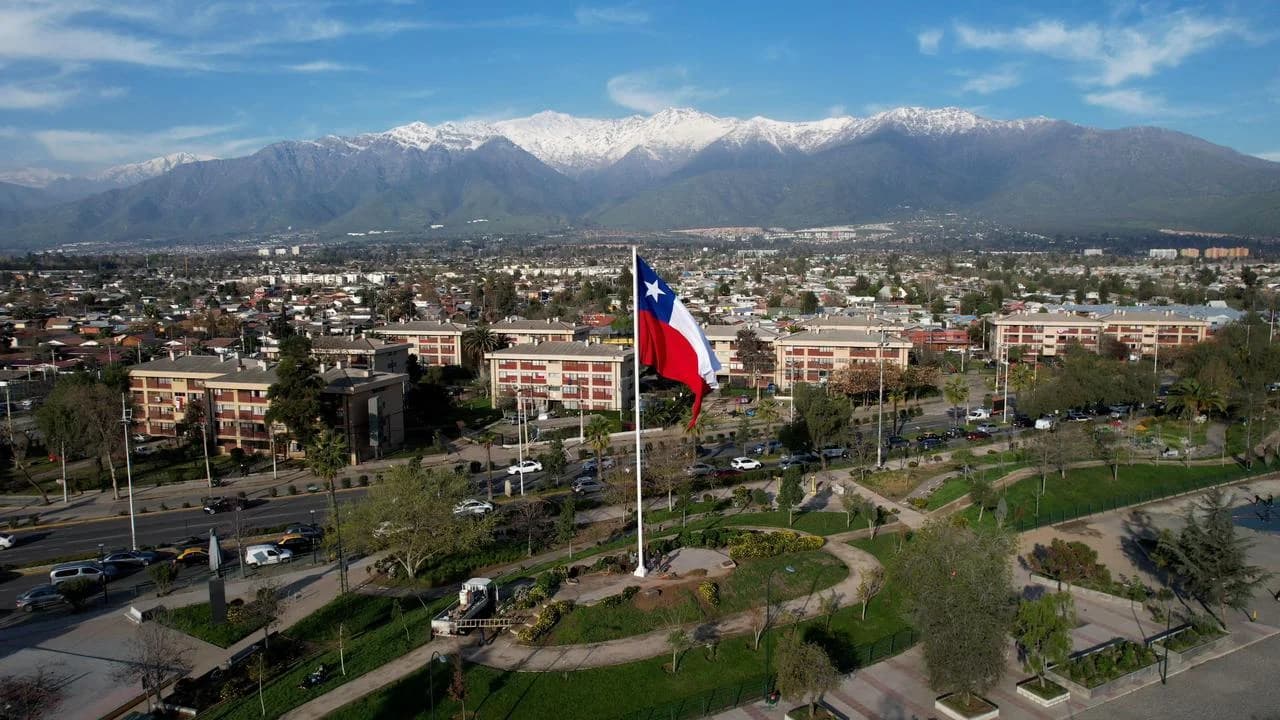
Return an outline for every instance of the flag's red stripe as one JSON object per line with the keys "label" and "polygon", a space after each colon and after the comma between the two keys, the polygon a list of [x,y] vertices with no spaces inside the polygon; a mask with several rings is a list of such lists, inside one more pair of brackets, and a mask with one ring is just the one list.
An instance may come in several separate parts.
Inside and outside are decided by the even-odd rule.
{"label": "flag's red stripe", "polygon": [[691,417],[695,420],[699,413],[703,396],[709,388],[698,371],[698,356],[687,338],[671,325],[664,323],[648,311],[641,311],[638,315],[639,334],[638,343],[641,363],[655,367],[660,376],[685,384],[693,391],[695,399]]}

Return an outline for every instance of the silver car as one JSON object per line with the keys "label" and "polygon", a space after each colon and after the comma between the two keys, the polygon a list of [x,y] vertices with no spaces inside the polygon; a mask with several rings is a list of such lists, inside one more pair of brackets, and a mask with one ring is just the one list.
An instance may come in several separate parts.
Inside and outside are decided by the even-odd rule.
{"label": "silver car", "polygon": [[16,609],[34,613],[35,610],[58,606],[66,602],[54,585],[48,584],[36,586],[20,594],[16,599]]}

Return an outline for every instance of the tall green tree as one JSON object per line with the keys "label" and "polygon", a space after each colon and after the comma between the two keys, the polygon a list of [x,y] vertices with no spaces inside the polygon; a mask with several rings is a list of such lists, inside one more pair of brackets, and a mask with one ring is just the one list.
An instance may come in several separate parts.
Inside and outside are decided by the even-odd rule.
{"label": "tall green tree", "polygon": [[1027,667],[1039,680],[1040,686],[1044,689],[1046,681],[1045,673],[1050,666],[1066,662],[1072,650],[1072,633],[1076,619],[1072,597],[1068,592],[1046,594],[1035,600],[1024,600],[1019,604],[1013,628],[1013,636],[1023,651]]}
{"label": "tall green tree", "polygon": [[1187,446],[1191,446],[1192,430],[1195,420],[1204,414],[1211,412],[1225,412],[1226,402],[1219,390],[1193,377],[1188,377],[1180,380],[1170,388],[1166,406],[1168,410],[1181,416],[1187,422]]}
{"label": "tall green tree", "polygon": [[58,382],[40,407],[36,410],[36,422],[48,448],[57,452],[61,465],[61,474],[65,492],[67,486],[66,463],[69,456],[81,456],[89,445],[90,429],[80,407],[79,386],[70,382]]}
{"label": "tall green tree", "polygon": [[1005,671],[1007,639],[1014,621],[1012,566],[1015,544],[1011,536],[1000,532],[979,532],[936,519],[922,527],[900,553],[891,567],[891,581],[902,589],[912,624],[923,637],[924,655],[930,686],[939,693],[956,692],[968,699],[985,692],[997,682]]}
{"label": "tall green tree", "polygon": [[316,426],[321,414],[320,396],[324,383],[317,374],[317,362],[310,356],[311,342],[305,336],[296,335],[285,338],[280,344],[280,359],[275,369],[277,381],[268,387],[270,403],[264,419],[268,425],[278,423],[284,426],[292,437],[303,447],[309,446],[316,434]]}
{"label": "tall green tree", "polygon": [[964,405],[968,409],[967,405],[970,395],[970,388],[967,379],[964,375],[953,375],[945,383],[943,389],[944,396],[948,403],[953,406],[959,406]]}
{"label": "tall green tree", "polygon": [[844,436],[852,411],[848,397],[828,393],[825,388],[801,382],[794,388],[793,393],[796,411],[803,419],[813,447],[819,454],[823,469],[827,464],[827,456],[820,451],[829,444]]}
{"label": "tall green tree", "polygon": [[595,454],[597,475],[603,474],[602,459],[603,455],[607,453],[610,447],[611,426],[607,418],[595,414],[586,425],[584,431],[586,443],[593,449]]}
{"label": "tall green tree", "polygon": [[507,346],[506,338],[500,334],[493,331],[489,325],[483,323],[470,327],[464,331],[460,341],[464,359],[470,367],[478,367],[484,364],[484,355]]}
{"label": "tall green tree", "polygon": [[777,682],[779,692],[789,700],[807,705],[809,718],[815,717],[816,705],[825,692],[833,690],[839,683],[839,674],[827,653],[819,644],[803,641],[794,633],[788,635],[779,646]]}
{"label": "tall green tree", "polygon": [[1175,535],[1166,533],[1162,536],[1158,551],[1184,589],[1207,606],[1218,607],[1221,622],[1226,625],[1226,608],[1244,610],[1259,586],[1271,577],[1270,573],[1248,562],[1248,552],[1253,543],[1237,533],[1229,496],[1220,488],[1213,488],[1200,501],[1188,505],[1184,515],[1184,527]]}
{"label": "tall green tree", "polygon": [[759,380],[761,375],[769,374],[773,372],[775,364],[775,355],[771,346],[760,339],[756,330],[745,328],[737,332],[735,346],[736,354],[743,370],[750,374],[752,386],[756,391],[756,400],[760,400],[760,389]]}
{"label": "tall green tree", "polygon": [[784,474],[777,492],[776,499],[779,510],[784,510],[788,512],[788,527],[793,523],[795,509],[804,500],[804,492],[801,485],[800,473],[789,471]]}
{"label": "tall green tree", "polygon": [[342,468],[348,464],[348,449],[344,438],[330,429],[326,429],[315,436],[311,444],[307,447],[306,462],[308,469],[318,478],[324,481],[327,488],[330,501],[330,516],[334,525],[334,546],[338,557],[340,588],[342,592],[348,591],[347,575],[340,514],[337,502],[335,479]]}

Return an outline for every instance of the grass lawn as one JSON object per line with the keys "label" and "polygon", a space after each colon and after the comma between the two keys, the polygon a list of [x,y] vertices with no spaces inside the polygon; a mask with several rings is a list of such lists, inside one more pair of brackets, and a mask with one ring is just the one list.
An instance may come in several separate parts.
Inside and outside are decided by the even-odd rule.
{"label": "grass lawn", "polygon": [[[777,628],[766,633],[759,650],[752,648],[751,637],[734,637],[721,641],[713,657],[701,647],[683,653],[677,673],[673,675],[663,667],[671,662],[669,654],[623,665],[556,673],[511,672],[475,665],[465,667],[464,674],[468,695],[467,712],[482,720],[555,717],[570,720],[651,719],[701,717],[708,708],[713,711],[758,699],[765,688],[764,677],[772,671],[771,652],[778,635],[793,628]],[[898,612],[898,600],[892,585],[870,603],[866,620],[860,620],[860,606],[843,607],[833,618],[828,630],[824,617],[808,621],[795,628],[808,639],[823,644],[844,672],[907,649],[914,637]],[[336,720],[363,720],[367,718],[429,718],[428,693],[432,689],[438,718],[457,716],[460,708],[446,693],[452,667],[435,664],[328,716]],[[850,543],[887,559],[897,541],[887,535],[875,540]],[[425,674],[429,671],[433,673],[430,684]]]}
{"label": "grass lawn", "polygon": [[923,475],[919,469],[900,469],[866,473],[865,478],[861,472],[853,472],[850,477],[854,481],[889,499],[897,500],[905,497],[921,482]]}
{"label": "grass lawn", "polygon": [[968,494],[969,486],[963,477],[955,477],[947,480],[932,493],[927,498],[926,510],[930,511],[938,509],[955,500]]}
{"label": "grass lawn", "polygon": [[[555,627],[548,639],[548,645],[592,643],[643,634],[663,627],[670,619],[680,623],[708,620],[720,615],[733,614],[763,603],[766,582],[772,573],[771,592],[773,598],[789,599],[806,595],[831,586],[847,577],[847,568],[837,558],[823,551],[813,551],[747,561],[728,576],[718,579],[721,600],[718,608],[708,608],[695,597],[690,587],[666,609],[656,610],[637,607],[636,598],[619,606],[609,607],[600,604],[576,608]],[[795,573],[780,572],[785,565],[795,568]]]}
{"label": "grass lawn", "polygon": [[[1218,483],[1245,477],[1251,473],[1235,465],[1185,466],[1171,462],[1159,464],[1120,465],[1118,480],[1112,480],[1111,469],[1103,466],[1069,470],[1065,481],[1053,472],[1049,476],[1044,496],[1040,500],[1038,517],[1036,513],[1036,496],[1042,480],[1037,476],[1022,479],[1005,489],[1004,494],[1009,513],[1007,520],[1015,529],[1022,530],[1071,519],[1092,513],[1156,499]],[[972,524],[977,525],[978,509],[972,506],[961,513]],[[982,518],[982,524],[993,526],[996,520],[989,509]]]}
{"label": "grass lawn", "polygon": [[201,640],[221,647],[226,648],[262,627],[263,622],[253,621],[235,624],[225,623],[218,625],[213,625],[209,603],[203,603],[169,610],[157,618],[161,623]]}

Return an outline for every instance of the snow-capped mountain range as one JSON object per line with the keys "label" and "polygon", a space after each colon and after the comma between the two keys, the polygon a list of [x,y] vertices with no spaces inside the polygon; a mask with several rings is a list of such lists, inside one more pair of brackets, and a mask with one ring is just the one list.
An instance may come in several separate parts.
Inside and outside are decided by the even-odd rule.
{"label": "snow-capped mountain range", "polygon": [[666,163],[680,163],[718,141],[740,147],[761,142],[783,152],[810,153],[851,141],[890,126],[912,135],[943,136],[1006,129],[1022,129],[1032,125],[1053,122],[1046,118],[1009,121],[990,120],[953,106],[939,109],[904,107],[863,118],[848,116],[801,122],[778,121],[758,116],[749,119],[723,118],[691,109],[671,108],[649,116],[636,115],[615,119],[581,118],[549,110],[527,117],[491,122],[451,122],[433,126],[418,121],[383,132],[344,138],[332,136],[316,141],[361,150],[387,141],[420,150],[441,148],[453,151],[472,150],[494,138],[505,138],[556,170],[572,176],[607,167],[637,150]]}
{"label": "snow-capped mountain range", "polygon": [[177,152],[138,162],[113,166],[87,175],[75,176],[42,168],[22,168],[0,172],[0,182],[6,182],[33,188],[47,189],[54,194],[68,198],[85,195],[109,189],[127,187],[163,174],[183,164],[216,159],[212,156],[181,152]]}

